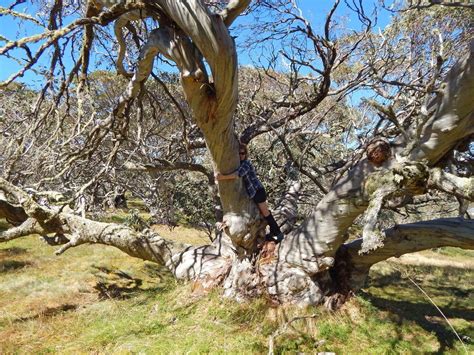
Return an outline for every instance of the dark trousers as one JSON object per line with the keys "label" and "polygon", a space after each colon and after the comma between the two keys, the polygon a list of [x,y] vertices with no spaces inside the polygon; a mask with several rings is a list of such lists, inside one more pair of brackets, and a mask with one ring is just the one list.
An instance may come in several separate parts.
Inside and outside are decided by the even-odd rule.
{"label": "dark trousers", "polygon": [[[277,236],[281,234],[281,231],[271,212],[268,216],[264,217],[270,227],[270,235],[273,236]],[[257,190],[255,195],[252,199],[256,204],[260,203],[265,202],[267,198],[265,189],[261,189]]]}

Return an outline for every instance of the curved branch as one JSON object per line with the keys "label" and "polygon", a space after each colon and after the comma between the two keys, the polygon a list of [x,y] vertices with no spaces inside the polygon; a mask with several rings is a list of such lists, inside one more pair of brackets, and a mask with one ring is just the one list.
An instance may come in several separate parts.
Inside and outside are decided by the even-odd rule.
{"label": "curved branch", "polygon": [[9,229],[0,233],[0,242],[4,242],[26,236],[33,234],[41,234],[41,235],[45,234],[45,231],[34,218],[27,218],[24,222],[17,226]]}
{"label": "curved branch", "polygon": [[126,44],[124,39],[123,28],[127,26],[130,22],[142,19],[148,16],[148,12],[141,10],[135,10],[121,16],[115,21],[114,26],[114,33],[116,37],[118,44],[119,48],[118,55],[116,62],[117,72],[125,77],[130,78],[133,74],[127,72],[124,67],[123,62],[125,56],[126,50]]}
{"label": "curved branch", "polygon": [[147,231],[137,232],[128,227],[112,223],[108,223],[98,222],[70,214],[62,213],[58,217],[62,222],[69,242],[56,251],[57,255],[61,254],[70,248],[84,244],[101,244],[115,247],[131,256],[165,265],[173,271],[175,266],[172,260],[172,256],[187,247],[186,245],[167,240],[154,233]]}
{"label": "curved branch", "polygon": [[101,244],[113,246],[132,256],[159,263],[165,265],[173,271],[176,266],[171,257],[187,247],[185,245],[166,240],[157,235],[148,231],[137,232],[128,227],[112,223],[97,222],[68,213],[59,212],[37,204],[28,194],[0,177],[0,189],[14,196],[22,205],[28,217],[21,225],[0,233],[0,242],[3,242],[32,234],[43,234],[54,233],[66,236],[69,241],[55,253],[60,255],[70,248],[84,244]]}
{"label": "curved branch", "polygon": [[430,170],[430,177],[428,182],[428,186],[445,192],[470,201],[474,201],[474,177],[466,178],[460,177],[446,172],[439,168],[435,168]]}
{"label": "curved branch", "polygon": [[126,169],[134,171],[145,171],[149,173],[159,172],[164,171],[185,170],[199,172],[205,175],[210,180],[214,181],[214,177],[213,173],[209,172],[203,165],[183,162],[173,162],[163,159],[158,159],[156,164],[136,164],[131,162],[127,162],[123,165]]}
{"label": "curved branch", "polygon": [[151,32],[147,46],[150,48],[154,48],[167,58],[173,61],[177,64],[183,78],[191,78],[202,83],[207,82],[207,74],[204,65],[202,61],[202,57],[199,52],[189,38],[170,26],[160,24],[160,28],[156,29]]}
{"label": "curved branch", "polygon": [[20,201],[28,217],[21,225],[0,233],[0,243],[17,238],[34,234],[45,235],[51,233],[67,238],[67,242],[56,251],[57,256],[71,248],[84,244],[101,244],[115,247],[131,256],[161,264],[167,267],[178,278],[189,279],[204,278],[213,273],[212,282],[219,283],[229,270],[233,256],[232,244],[229,238],[222,234],[210,245],[195,247],[164,239],[157,234],[146,229],[138,232],[129,227],[113,223],[107,223],[94,221],[68,213],[56,211],[39,205],[30,198],[27,193],[3,179],[0,178],[0,189],[12,195]]}
{"label": "curved branch", "polygon": [[225,9],[220,14],[224,23],[227,27],[231,27],[230,26],[233,22],[250,4],[251,0],[231,0]]}
{"label": "curved branch", "polygon": [[415,140],[415,146],[412,145],[408,147],[409,153],[408,158],[414,161],[424,160],[428,162],[430,166],[434,165],[463,138],[468,136],[474,133],[474,95],[474,39],[471,43],[470,53],[453,66],[444,80],[436,96],[429,104],[428,111],[435,110],[434,115],[427,121],[422,130],[419,140]]}
{"label": "curved branch", "polygon": [[362,255],[360,253],[363,243],[363,239],[358,239],[343,246],[353,267],[351,278],[351,282],[355,288],[361,287],[371,266],[390,257],[398,257],[404,254],[435,248],[447,246],[459,247],[465,249],[474,249],[474,220],[466,220],[459,218],[446,218],[394,226],[384,231],[384,245],[375,250]]}
{"label": "curved branch", "polygon": [[[211,70],[214,83],[209,96],[215,96],[215,107],[210,109],[214,112],[211,118],[215,118],[212,123],[213,128],[217,123],[221,127],[231,127],[232,118],[237,102],[237,56],[234,42],[228,30],[221,17],[213,14],[201,0],[158,0],[156,2],[161,10],[188,36],[208,63]],[[200,102],[194,103],[190,102],[194,112],[201,113],[196,115],[198,120],[202,119],[202,109],[199,108]],[[200,124],[208,123],[209,115]],[[193,95],[187,94],[189,100]],[[185,83],[183,83],[186,92],[187,91]]]}

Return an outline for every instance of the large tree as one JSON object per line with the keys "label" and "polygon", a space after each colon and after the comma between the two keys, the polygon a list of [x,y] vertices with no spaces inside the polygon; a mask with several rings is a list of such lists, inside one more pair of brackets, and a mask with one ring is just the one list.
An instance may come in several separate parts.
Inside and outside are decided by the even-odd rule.
{"label": "large tree", "polygon": [[[334,18],[341,1],[335,1],[321,30],[314,29],[293,1],[259,1],[255,10],[265,14],[252,30],[263,35],[258,44],[273,43],[264,49],[266,69],[248,70],[255,85],[241,88],[249,92],[239,102],[237,49],[229,28],[250,5],[250,0],[213,1],[193,0],[115,1],[89,0],[85,6],[57,0],[45,3],[38,17],[18,10],[19,0],[1,12],[42,29],[39,33],[16,39],[6,39],[0,55],[16,58],[22,67],[2,84],[4,96],[14,102],[2,122],[3,142],[0,215],[13,226],[0,234],[1,242],[38,233],[52,243],[62,244],[57,254],[87,242],[114,246],[132,256],[166,265],[177,278],[194,280],[206,288],[222,284],[226,295],[239,299],[264,293],[281,302],[337,306],[353,291],[360,288],[372,265],[391,256],[442,246],[474,247],[474,222],[458,217],[398,225],[382,230],[377,221],[383,208],[397,208],[434,188],[468,201],[474,200],[474,180],[469,167],[457,167],[455,158],[467,152],[474,132],[474,89],[473,48],[467,44],[462,12],[450,15],[457,30],[445,39],[448,28],[437,29],[439,40],[434,44],[421,38],[422,30],[404,35],[404,26],[432,19],[429,12],[414,18],[411,9],[403,9],[397,22],[380,34],[373,33],[373,18],[356,2],[344,2],[360,19],[360,27],[353,31],[339,31]],[[169,241],[147,229],[137,231],[126,226],[94,221],[61,207],[38,203],[38,193],[26,193],[25,187],[35,182],[37,188],[68,186],[73,192],[70,202],[78,200],[100,180],[109,177],[111,186],[137,172],[148,175],[183,169],[204,175],[215,201],[219,233],[210,245],[192,247]],[[294,168],[319,191],[312,196],[314,208],[301,223],[295,225],[301,183],[295,182],[282,197],[276,214],[286,234],[282,244],[267,243],[260,249],[266,228],[240,179],[219,182],[217,195],[212,172],[231,173],[239,166],[238,141],[248,142],[266,134],[272,135]],[[357,150],[348,158],[314,167],[310,158],[316,144],[338,146],[330,140],[337,125],[346,133],[352,115],[370,121]],[[90,66],[97,48],[114,53],[111,43],[117,43],[116,67],[122,81],[113,81]],[[43,66],[44,84],[38,90],[12,86],[14,81],[36,66]],[[359,88],[376,95],[364,102],[367,118],[348,109],[347,95]],[[159,76],[153,71],[156,57],[166,65],[174,64],[177,72]],[[348,242],[348,231],[360,216],[362,220],[361,238]],[[33,108],[25,106],[18,94],[35,98]],[[277,67],[278,58],[290,64],[286,73]],[[435,49],[432,66],[427,66],[426,53]],[[126,57],[136,59],[129,70],[124,63]],[[37,171],[25,174],[30,163]],[[118,169],[128,172],[116,179]],[[149,149],[151,143],[161,146],[158,150]],[[113,38],[107,26],[113,22]],[[201,163],[207,155],[211,165]],[[177,76],[183,92],[177,90]],[[348,145],[358,145],[355,137]]]}

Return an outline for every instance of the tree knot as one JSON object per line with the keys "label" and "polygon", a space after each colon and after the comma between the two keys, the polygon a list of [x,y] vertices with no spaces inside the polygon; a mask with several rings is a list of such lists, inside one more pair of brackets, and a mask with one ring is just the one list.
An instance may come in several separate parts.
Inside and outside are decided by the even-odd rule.
{"label": "tree knot", "polygon": [[427,183],[430,175],[428,169],[425,164],[418,162],[407,162],[393,167],[394,181],[398,187],[402,188],[406,191],[410,192],[414,194],[420,194],[425,192]]}
{"label": "tree knot", "polygon": [[390,144],[386,139],[382,138],[377,138],[368,145],[366,153],[369,161],[376,166],[380,166],[392,156]]}

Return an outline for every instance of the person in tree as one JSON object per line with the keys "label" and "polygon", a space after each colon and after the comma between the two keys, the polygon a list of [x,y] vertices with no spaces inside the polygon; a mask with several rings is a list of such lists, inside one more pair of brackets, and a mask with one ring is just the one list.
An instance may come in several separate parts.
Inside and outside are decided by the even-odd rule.
{"label": "person in tree", "polygon": [[267,222],[270,227],[270,233],[266,235],[265,240],[268,241],[273,241],[277,243],[281,242],[283,239],[283,235],[268,207],[266,191],[257,176],[254,167],[247,158],[248,156],[248,150],[245,144],[241,143],[239,147],[240,167],[231,174],[226,174],[216,173],[215,177],[217,181],[224,180],[232,180],[240,177],[242,178],[247,192],[249,196],[257,205],[260,212]]}

